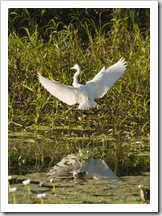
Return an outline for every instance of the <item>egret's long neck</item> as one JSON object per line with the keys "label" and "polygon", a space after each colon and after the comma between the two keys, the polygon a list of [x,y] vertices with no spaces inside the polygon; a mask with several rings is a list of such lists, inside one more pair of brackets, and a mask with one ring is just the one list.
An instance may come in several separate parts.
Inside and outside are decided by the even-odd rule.
{"label": "egret's long neck", "polygon": [[74,74],[73,81],[72,85],[77,88],[77,86],[78,88],[80,84],[78,82],[78,77],[80,73],[80,68],[78,66],[77,72]]}

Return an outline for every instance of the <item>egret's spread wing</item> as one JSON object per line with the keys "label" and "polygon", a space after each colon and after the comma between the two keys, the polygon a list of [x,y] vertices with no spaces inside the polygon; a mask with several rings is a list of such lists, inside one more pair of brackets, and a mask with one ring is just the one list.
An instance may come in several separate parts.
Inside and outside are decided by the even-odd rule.
{"label": "egret's spread wing", "polygon": [[110,88],[115,82],[116,81],[121,77],[126,68],[126,64],[123,58],[121,58],[118,62],[108,68],[107,69],[103,68],[101,70],[91,81],[87,82],[85,86],[84,85],[84,90],[86,91],[88,95],[92,100],[96,98],[100,98],[103,97]]}
{"label": "egret's spread wing", "polygon": [[75,88],[74,87],[61,84],[55,81],[50,80],[42,76],[38,73],[38,77],[40,82],[44,88],[54,96],[60,100],[68,104],[68,105],[72,105],[78,103],[82,103],[85,97],[87,98],[86,94],[84,92],[83,93],[81,89]]}

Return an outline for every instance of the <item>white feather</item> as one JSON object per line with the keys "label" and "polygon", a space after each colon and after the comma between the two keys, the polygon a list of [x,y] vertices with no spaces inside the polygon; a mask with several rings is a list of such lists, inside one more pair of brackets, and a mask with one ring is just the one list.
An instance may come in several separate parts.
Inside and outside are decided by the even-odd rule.
{"label": "white feather", "polygon": [[73,86],[70,86],[58,83],[58,82],[50,80],[42,76],[38,73],[38,77],[40,82],[44,87],[48,91],[57,98],[65,103],[69,105],[73,105],[77,103],[79,104],[78,110],[79,109],[84,110],[96,107],[97,103],[93,100],[96,98],[100,98],[103,97],[114,83],[121,77],[124,72],[126,68],[126,64],[123,58],[121,58],[118,62],[106,69],[103,67],[93,79],[84,85],[79,84],[77,78],[80,73],[80,69],[78,65],[74,65],[74,67],[70,69],[76,69],[77,71],[74,75],[73,82]]}

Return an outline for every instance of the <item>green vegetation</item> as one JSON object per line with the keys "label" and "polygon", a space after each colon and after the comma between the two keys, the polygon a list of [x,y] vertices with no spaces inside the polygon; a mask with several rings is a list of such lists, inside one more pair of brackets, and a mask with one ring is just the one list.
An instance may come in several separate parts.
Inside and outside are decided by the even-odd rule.
{"label": "green vegetation", "polygon": [[[60,178],[56,178],[54,182],[55,189],[53,192],[53,184],[49,181],[41,187],[38,185],[42,178],[42,174],[34,173],[34,174],[19,176],[13,175],[11,182],[11,186],[17,188],[17,191],[15,192],[16,202],[18,204],[40,204],[40,199],[38,199],[38,194],[42,194],[45,193],[46,195],[44,199],[44,204],[138,204],[142,203],[149,204],[150,202],[149,197],[145,196],[146,200],[142,201],[140,198],[140,192],[138,186],[142,181],[145,187],[149,187],[150,180],[149,179],[149,173],[144,173],[143,175],[134,177],[135,176],[126,176],[121,178],[121,181],[109,180],[85,180],[80,183],[75,181],[71,178],[67,178],[63,180]],[[33,179],[30,184],[31,190],[30,196],[22,183],[25,178]],[[13,198],[11,193],[9,193],[8,197],[8,201],[11,205],[13,202]]]}
{"label": "green vegetation", "polygon": [[[149,19],[150,13],[149,9],[18,9],[9,9],[8,61],[9,89],[8,93],[9,131],[27,131],[33,128],[36,132],[39,127],[48,125],[50,130],[55,132],[56,128],[63,128],[59,135],[64,139],[64,129],[78,143],[77,137],[89,138],[97,132],[97,136],[108,136],[114,137],[118,143],[128,137],[127,146],[122,144],[120,151],[118,148],[117,152],[124,152],[124,154],[116,154],[116,157],[123,156],[119,161],[127,159],[129,164],[131,160],[130,152],[133,147],[132,143],[130,139],[141,136],[147,137],[149,141],[150,119],[150,56]],[[79,81],[83,83],[93,78],[96,73],[105,65],[107,67],[119,60],[123,56],[127,62],[127,69],[123,76],[111,89],[104,97],[96,102],[99,104],[97,108],[86,111],[80,111],[61,102],[49,94],[38,82],[36,72],[38,71],[44,76],[55,80],[65,84],[71,85],[73,74],[69,69],[74,63],[78,63],[81,67],[82,73]],[[64,140],[59,142],[52,151],[53,155],[46,151],[46,146],[42,151],[42,155],[47,155],[50,157],[49,164],[58,162],[61,156],[77,150],[77,145],[72,146],[68,143],[69,148],[67,152],[67,144]],[[86,144],[90,143],[87,148],[95,150],[95,154],[106,158],[106,144],[100,145],[94,147],[90,139]],[[146,172],[149,168],[149,160],[142,164],[139,158],[133,161],[132,170],[135,165],[140,164],[138,168],[140,170],[145,166]],[[17,158],[21,156],[20,151],[10,151],[10,160],[17,165]],[[124,172],[124,168],[119,171],[119,167],[113,165],[115,172],[119,173]],[[139,153],[145,144],[141,141],[141,145],[138,149]],[[130,173],[126,169],[127,165],[123,161],[125,168],[125,173]],[[28,157],[30,151],[25,151],[27,159]],[[9,150],[14,147],[12,141]],[[102,143],[102,137],[98,143]],[[30,150],[32,145],[26,149]],[[57,157],[58,151],[60,155]],[[35,153],[32,157],[36,157]]]}
{"label": "green vegetation", "polygon": [[39,171],[47,171],[53,166],[60,161],[65,156],[72,153],[76,154],[80,148],[84,154],[95,157],[104,159],[111,169],[119,176],[134,174],[138,174],[144,171],[149,171],[149,142],[148,138],[144,137],[131,137],[130,133],[124,135],[120,134],[119,137],[113,137],[109,131],[101,131],[73,129],[69,129],[57,128],[54,130],[50,130],[50,128],[42,128],[42,130],[37,128],[36,130],[25,132],[14,132],[9,134],[9,169],[10,173],[23,174]]}

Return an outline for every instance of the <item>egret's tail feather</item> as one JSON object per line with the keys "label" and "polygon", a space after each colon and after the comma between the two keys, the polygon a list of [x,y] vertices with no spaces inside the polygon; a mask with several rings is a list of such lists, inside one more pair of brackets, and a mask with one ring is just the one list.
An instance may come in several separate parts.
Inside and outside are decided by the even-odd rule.
{"label": "egret's tail feather", "polygon": [[89,101],[84,101],[84,102],[79,104],[78,109],[83,110],[87,110],[91,108],[95,108],[97,104],[96,102],[92,100],[87,100]]}

